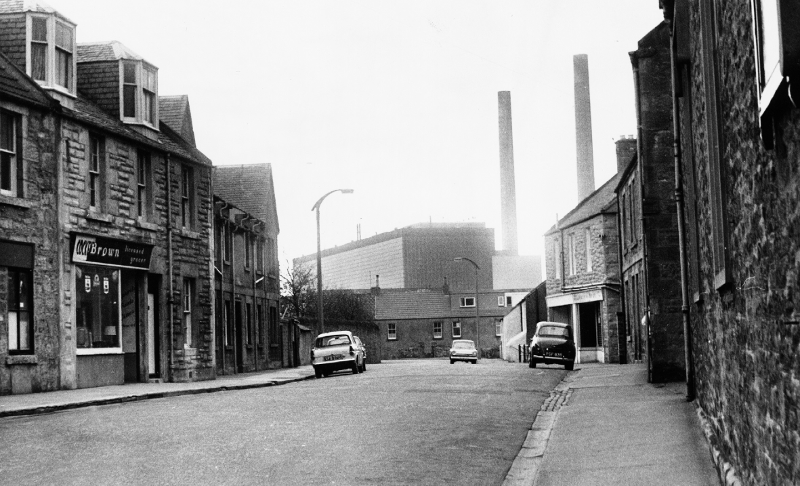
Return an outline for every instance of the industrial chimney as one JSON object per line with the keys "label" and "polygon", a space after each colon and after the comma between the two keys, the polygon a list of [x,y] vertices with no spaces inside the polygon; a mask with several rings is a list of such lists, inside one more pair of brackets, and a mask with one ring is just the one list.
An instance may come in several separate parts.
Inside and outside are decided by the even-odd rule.
{"label": "industrial chimney", "polygon": [[502,227],[501,232],[503,252],[509,255],[518,255],[518,244],[515,186],[512,127],[510,91],[498,91],[499,117],[500,174],[501,218]]}
{"label": "industrial chimney", "polygon": [[578,191],[578,203],[584,199],[595,190],[594,173],[590,93],[588,63],[588,56],[584,54],[578,54],[573,56],[574,70],[574,84],[575,106],[576,132],[577,175]]}

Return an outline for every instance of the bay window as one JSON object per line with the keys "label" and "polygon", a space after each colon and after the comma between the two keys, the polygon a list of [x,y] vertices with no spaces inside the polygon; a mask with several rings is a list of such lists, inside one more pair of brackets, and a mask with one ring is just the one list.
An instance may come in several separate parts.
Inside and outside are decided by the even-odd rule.
{"label": "bay window", "polygon": [[64,22],[52,15],[29,15],[28,30],[28,74],[45,87],[56,88],[72,95],[76,95],[75,82],[75,57],[76,45],[74,32],[75,26]]}
{"label": "bay window", "polygon": [[155,67],[151,66],[140,60],[121,60],[121,94],[120,98],[122,105],[121,109],[122,121],[129,123],[137,123],[149,125],[154,128],[158,129],[158,106],[157,71]]}

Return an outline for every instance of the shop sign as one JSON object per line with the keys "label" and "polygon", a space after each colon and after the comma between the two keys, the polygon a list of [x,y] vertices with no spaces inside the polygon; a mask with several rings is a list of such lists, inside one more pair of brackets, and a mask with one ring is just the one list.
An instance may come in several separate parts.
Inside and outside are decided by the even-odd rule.
{"label": "shop sign", "polygon": [[132,268],[149,270],[152,249],[152,245],[141,244],[87,235],[72,234],[72,263],[89,263]]}

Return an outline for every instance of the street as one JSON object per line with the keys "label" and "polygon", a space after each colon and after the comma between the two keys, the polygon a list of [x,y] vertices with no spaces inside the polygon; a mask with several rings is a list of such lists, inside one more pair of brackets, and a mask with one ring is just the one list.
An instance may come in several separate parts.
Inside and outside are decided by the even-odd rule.
{"label": "street", "polygon": [[543,401],[566,373],[559,367],[530,369],[525,365],[485,359],[479,364],[451,364],[446,360],[399,360],[369,366],[365,374],[336,373],[329,377],[274,387],[167,398],[75,410],[61,413],[0,420],[0,436],[6,444],[0,474],[10,484],[340,484],[501,484]]}

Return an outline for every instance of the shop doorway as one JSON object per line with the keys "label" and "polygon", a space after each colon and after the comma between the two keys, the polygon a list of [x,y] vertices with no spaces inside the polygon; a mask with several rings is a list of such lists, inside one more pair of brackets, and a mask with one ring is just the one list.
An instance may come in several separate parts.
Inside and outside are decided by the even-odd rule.
{"label": "shop doorway", "polygon": [[161,352],[159,316],[159,280],[155,277],[151,276],[148,280],[148,290],[146,304],[146,338],[147,344],[146,348],[148,377],[152,379],[161,377]]}

